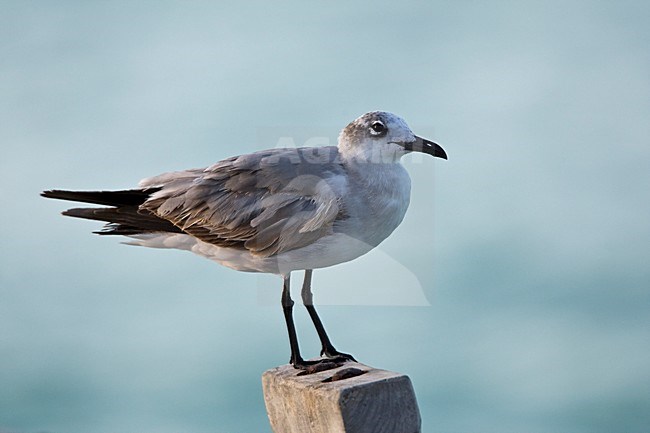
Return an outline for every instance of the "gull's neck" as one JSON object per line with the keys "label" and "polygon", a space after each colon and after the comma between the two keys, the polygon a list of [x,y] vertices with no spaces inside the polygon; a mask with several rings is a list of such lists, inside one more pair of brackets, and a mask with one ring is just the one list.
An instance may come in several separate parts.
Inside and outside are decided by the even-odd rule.
{"label": "gull's neck", "polygon": [[371,164],[375,166],[386,165],[399,164],[401,157],[406,153],[396,146],[369,146],[351,145],[345,142],[338,143],[338,151],[341,158],[344,163],[360,163]]}

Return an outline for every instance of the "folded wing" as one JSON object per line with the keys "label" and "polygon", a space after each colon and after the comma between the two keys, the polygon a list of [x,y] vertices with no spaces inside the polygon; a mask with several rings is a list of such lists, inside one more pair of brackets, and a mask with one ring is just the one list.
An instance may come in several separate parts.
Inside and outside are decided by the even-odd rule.
{"label": "folded wing", "polygon": [[71,216],[110,222],[100,234],[134,235],[155,232],[186,233],[208,243],[223,247],[245,249],[257,256],[266,257],[308,245],[316,240],[333,232],[336,220],[346,218],[339,199],[346,187],[342,166],[337,162],[336,148],[275,149],[227,159],[208,168],[169,173],[141,181],[140,189],[125,191],[77,192],[63,191],[49,191],[42,194],[47,197],[101,204],[111,207],[71,209],[63,214]]}

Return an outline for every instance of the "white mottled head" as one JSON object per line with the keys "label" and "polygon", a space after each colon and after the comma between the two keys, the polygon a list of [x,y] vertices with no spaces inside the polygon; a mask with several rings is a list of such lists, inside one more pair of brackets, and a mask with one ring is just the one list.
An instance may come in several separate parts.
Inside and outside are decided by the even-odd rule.
{"label": "white mottled head", "polygon": [[364,114],[347,125],[340,133],[338,143],[339,152],[344,159],[354,159],[360,162],[367,162],[384,163],[397,162],[404,155],[412,151],[427,153],[433,156],[448,159],[444,151],[438,144],[416,136],[402,118],[389,112],[375,111]]}

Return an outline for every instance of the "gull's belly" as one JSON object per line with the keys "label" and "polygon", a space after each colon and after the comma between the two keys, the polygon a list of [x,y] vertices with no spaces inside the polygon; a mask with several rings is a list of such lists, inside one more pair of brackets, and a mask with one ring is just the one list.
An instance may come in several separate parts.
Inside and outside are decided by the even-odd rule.
{"label": "gull's belly", "polygon": [[201,242],[193,247],[192,251],[211,259],[221,264],[240,271],[270,273],[283,275],[295,270],[314,269],[323,268],[350,261],[372,250],[375,246],[355,238],[339,232],[325,237],[308,246],[282,253],[278,255],[264,258],[253,255],[245,250],[238,250],[217,247]]}

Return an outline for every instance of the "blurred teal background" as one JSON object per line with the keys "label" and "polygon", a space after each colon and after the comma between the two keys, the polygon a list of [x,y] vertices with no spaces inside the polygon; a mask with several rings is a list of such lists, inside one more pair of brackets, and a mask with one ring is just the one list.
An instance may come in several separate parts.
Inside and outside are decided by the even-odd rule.
{"label": "blurred teal background", "polygon": [[[269,432],[261,394],[260,373],[289,359],[288,343],[279,301],[280,280],[232,271],[187,253],[130,247],[89,233],[101,225],[58,216],[67,204],[41,199],[37,193],[48,188],[92,189],[133,187],[140,178],[172,170],[205,166],[229,156],[278,145],[276,135],[295,136],[311,130],[334,141],[341,127],[365,111],[384,109],[405,117],[415,132],[444,144],[450,161],[410,158],[405,163],[413,178],[412,205],[402,226],[378,250],[358,261],[315,273],[315,297],[335,303],[326,283],[346,277],[363,285],[338,283],[337,292],[363,290],[368,299],[324,306],[319,309],[336,346],[370,365],[407,373],[413,379],[426,432],[649,432],[650,426],[650,3],[646,1],[480,2],[323,2],[0,1],[0,196],[0,431],[4,433],[223,432]],[[399,296],[373,307],[373,283],[390,280],[395,292],[415,289],[431,306],[397,306]],[[301,309],[296,318],[304,352],[314,356],[319,348],[308,318]],[[394,267],[377,265],[381,259],[395,264],[409,278],[403,289]]]}

